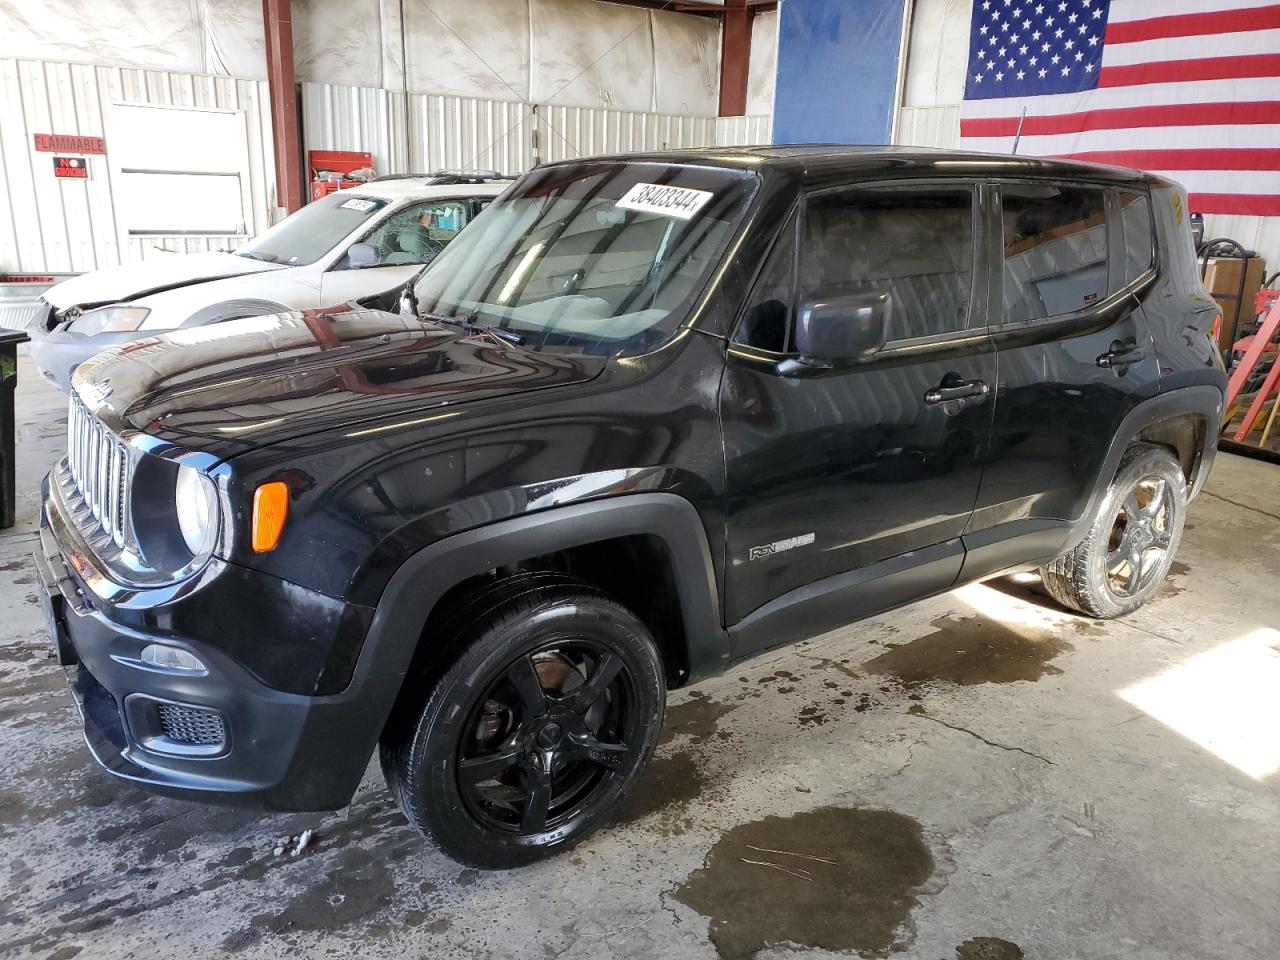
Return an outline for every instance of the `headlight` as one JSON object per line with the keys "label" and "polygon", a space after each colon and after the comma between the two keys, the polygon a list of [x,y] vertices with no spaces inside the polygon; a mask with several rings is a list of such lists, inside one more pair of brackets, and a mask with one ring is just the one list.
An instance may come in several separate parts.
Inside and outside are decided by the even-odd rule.
{"label": "headlight", "polygon": [[175,482],[175,510],[182,537],[193,556],[199,557],[211,552],[218,519],[218,504],[216,492],[211,481],[200,472],[190,467],[180,465]]}
{"label": "headlight", "polygon": [[101,333],[134,331],[138,330],[151,312],[149,308],[123,305],[114,305],[100,308],[85,312],[73,322],[72,328],[75,332],[85,336],[93,336]]}

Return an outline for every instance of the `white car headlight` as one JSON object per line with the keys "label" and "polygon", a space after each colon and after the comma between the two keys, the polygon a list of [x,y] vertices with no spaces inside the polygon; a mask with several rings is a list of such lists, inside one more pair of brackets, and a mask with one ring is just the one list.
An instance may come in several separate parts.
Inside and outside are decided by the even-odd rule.
{"label": "white car headlight", "polygon": [[199,471],[187,466],[180,466],[175,480],[175,509],[178,523],[183,539],[194,557],[199,557],[211,552],[218,521],[218,505],[217,494],[211,481]]}
{"label": "white car headlight", "polygon": [[80,315],[72,324],[72,330],[84,336],[93,336],[103,333],[137,331],[151,312],[149,308],[123,305],[114,305],[88,311]]}

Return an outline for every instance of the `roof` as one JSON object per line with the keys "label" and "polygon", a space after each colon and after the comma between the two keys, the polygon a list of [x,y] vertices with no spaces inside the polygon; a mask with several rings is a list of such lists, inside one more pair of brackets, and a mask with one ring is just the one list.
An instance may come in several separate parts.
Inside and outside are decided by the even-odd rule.
{"label": "roof", "polygon": [[881,176],[892,173],[911,175],[963,171],[967,174],[988,177],[1004,176],[1069,177],[1133,182],[1147,175],[1132,169],[1073,161],[907,146],[869,146],[826,144],[781,145],[691,149],[584,158],[593,161],[607,160],[639,162],[686,163],[749,170],[773,170],[798,177],[806,183],[826,181],[837,175]]}
{"label": "roof", "polygon": [[507,180],[491,182],[432,185],[430,175],[419,178],[411,178],[384,180],[345,189],[342,193],[360,196],[371,196],[392,200],[405,198],[431,200],[481,196],[496,196],[510,186],[511,181]]}

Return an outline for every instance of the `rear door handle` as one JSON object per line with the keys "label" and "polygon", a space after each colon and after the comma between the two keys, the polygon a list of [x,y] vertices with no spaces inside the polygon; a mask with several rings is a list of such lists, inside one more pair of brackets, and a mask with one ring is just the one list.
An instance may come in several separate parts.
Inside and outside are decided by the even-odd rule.
{"label": "rear door handle", "polygon": [[1136,347],[1131,348],[1113,349],[1099,356],[1096,360],[1097,367],[1110,368],[1129,365],[1145,359],[1145,351]]}
{"label": "rear door handle", "polygon": [[950,401],[987,395],[990,389],[988,384],[981,380],[969,380],[936,387],[925,392],[923,400],[926,404],[935,405]]}

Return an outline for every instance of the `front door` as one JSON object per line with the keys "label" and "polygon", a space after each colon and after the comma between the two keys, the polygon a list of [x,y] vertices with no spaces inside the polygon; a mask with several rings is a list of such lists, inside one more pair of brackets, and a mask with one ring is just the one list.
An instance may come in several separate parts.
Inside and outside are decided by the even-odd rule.
{"label": "front door", "polygon": [[379,252],[378,265],[352,269],[345,254],[322,276],[321,303],[327,306],[384,292],[409,280],[441,251],[471,218],[471,200],[449,199],[412,204],[394,212],[358,241],[375,246]]}
{"label": "front door", "polygon": [[[1135,405],[1158,394],[1159,365],[1138,295],[1151,281],[1154,250],[1149,198],[1143,188],[1043,183],[1007,184],[992,192],[988,210],[995,274],[991,329],[997,352],[998,379],[991,443],[975,513],[964,543],[970,550],[965,579],[1005,567],[1010,558],[1026,561],[1042,559],[1036,552],[1055,552],[1070,523],[1083,514],[1118,426]],[[1017,554],[1002,550],[1000,542],[1015,536],[1023,538]]]}
{"label": "front door", "polygon": [[[720,396],[727,472],[726,620],[732,625],[759,611],[762,617],[797,597],[845,582],[840,576],[859,570],[867,602],[880,610],[904,597],[883,589],[891,576],[916,596],[944,589],[957,576],[962,554],[958,539],[973,510],[992,413],[987,391],[994,380],[994,356],[984,325],[985,268],[974,251],[974,190],[958,183],[846,189],[811,197],[783,229],[746,303],[729,352]],[[892,309],[885,347],[869,358],[814,372],[791,352],[793,317],[805,303],[859,293],[888,293]],[[746,646],[770,645],[757,635]],[[870,611],[855,602],[852,614]]]}

